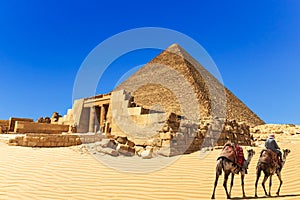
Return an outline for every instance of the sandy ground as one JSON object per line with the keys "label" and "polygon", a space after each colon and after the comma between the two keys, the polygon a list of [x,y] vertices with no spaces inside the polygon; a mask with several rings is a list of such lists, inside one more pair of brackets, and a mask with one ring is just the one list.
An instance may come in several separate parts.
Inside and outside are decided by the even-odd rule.
{"label": "sandy ground", "polygon": [[[94,158],[92,155],[78,151],[78,147],[66,148],[32,148],[8,146],[4,143],[0,141],[0,165],[1,169],[0,176],[0,199],[209,199],[212,192],[215,175],[215,169],[216,159],[220,152],[220,150],[211,151],[206,157],[200,159],[199,152],[182,156],[170,165],[162,169],[152,172],[135,174],[133,173],[122,172],[108,167]],[[296,154],[300,149],[300,139],[298,135],[280,141],[281,148],[288,148],[292,151],[288,158],[285,166],[282,172],[283,181],[284,181],[279,199],[300,199],[300,177],[298,172],[300,159]],[[254,195],[255,167],[261,147],[255,147],[256,154],[252,160],[248,174],[245,179],[245,185],[246,195],[251,199]],[[240,177],[236,176],[235,183],[233,188],[232,197],[236,199],[241,199],[242,195],[240,183]],[[225,193],[222,186],[223,176],[222,176],[217,187],[216,196],[217,199],[225,199]],[[120,163],[127,165],[132,165],[131,161],[138,158],[122,158]],[[276,176],[273,179],[272,193],[275,195],[278,185],[278,180]],[[261,185],[259,185],[258,194],[260,198],[265,198]],[[138,162],[152,162],[139,159]],[[160,165],[160,160],[156,161],[155,165]]]}

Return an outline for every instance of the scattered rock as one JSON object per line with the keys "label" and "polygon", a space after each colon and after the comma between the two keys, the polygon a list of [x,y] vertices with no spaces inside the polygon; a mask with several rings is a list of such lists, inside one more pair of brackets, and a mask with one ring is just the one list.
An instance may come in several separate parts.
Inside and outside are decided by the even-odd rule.
{"label": "scattered rock", "polygon": [[107,147],[109,148],[116,149],[117,145],[115,141],[111,139],[103,139],[99,142],[97,142],[96,141],[95,146],[100,146],[104,148],[108,148]]}
{"label": "scattered rock", "polygon": [[169,157],[173,154],[171,154],[171,149],[169,148],[163,148],[159,149],[157,153],[159,154],[157,155],[167,156],[165,157]]}
{"label": "scattered rock", "polygon": [[121,144],[118,144],[117,148],[116,150],[121,154],[127,156],[134,156],[135,154],[135,148],[133,148],[129,146]]}
{"label": "scattered rock", "polygon": [[144,147],[140,146],[135,146],[135,151],[138,156],[141,156],[141,153],[146,149]]}
{"label": "scattered rock", "polygon": [[129,140],[128,140],[126,144],[131,147],[134,147],[135,145],[135,143]]}
{"label": "scattered rock", "polygon": [[165,124],[162,129],[163,132],[168,132],[170,129],[168,125],[169,124]]}
{"label": "scattered rock", "polygon": [[121,144],[126,144],[128,140],[127,137],[124,137],[118,136],[116,139],[117,142]]}
{"label": "scattered rock", "polygon": [[100,146],[97,146],[96,149],[96,151],[110,155],[115,157],[119,156],[119,155],[118,151],[115,150],[111,148],[104,148]]}
{"label": "scattered rock", "polygon": [[151,148],[149,148],[141,152],[141,157],[144,159],[149,159],[153,157],[152,155],[153,151],[153,150],[152,146]]}

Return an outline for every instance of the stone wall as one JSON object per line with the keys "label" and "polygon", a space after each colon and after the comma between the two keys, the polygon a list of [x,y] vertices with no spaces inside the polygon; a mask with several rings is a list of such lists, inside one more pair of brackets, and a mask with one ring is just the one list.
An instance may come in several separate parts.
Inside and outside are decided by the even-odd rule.
{"label": "stone wall", "polygon": [[[172,113],[163,113],[162,118],[161,116],[157,122],[162,125],[161,130],[148,130],[146,126],[140,133],[139,138],[125,133],[118,127],[114,121],[112,121],[112,130],[111,134],[115,136],[126,136],[138,146],[145,148],[148,147],[157,147],[162,155],[169,156],[191,153],[199,150],[202,148],[213,148],[215,145],[222,146],[228,141],[229,141],[242,145],[254,145],[253,140],[250,134],[250,126],[244,123],[238,123],[234,120],[212,119],[208,117],[203,119],[198,123],[192,122],[179,115]],[[138,126],[146,125],[150,123],[146,120],[151,119],[150,114],[141,114],[142,107],[128,107],[128,98],[126,98],[126,92],[121,90],[113,92],[113,95],[121,95],[117,98],[120,104],[117,110],[121,112],[117,116],[121,119],[118,121],[125,122],[128,117]],[[129,113],[129,115],[122,116],[123,113]],[[151,138],[142,136],[148,136],[154,136]],[[130,113],[126,111],[130,109]],[[154,123],[152,119],[151,123]]]}
{"label": "stone wall", "polygon": [[41,133],[56,134],[60,134],[63,132],[68,132],[69,130],[69,125],[65,125],[53,124],[40,123],[24,121],[16,121],[15,124],[14,132],[17,133]]}
{"label": "stone wall", "polygon": [[101,141],[101,137],[102,136],[93,134],[94,135],[84,134],[79,135],[77,134],[65,134],[67,135],[59,134],[27,134],[24,136],[18,136],[14,139],[10,139],[9,141],[9,145],[16,146],[37,147],[65,147],[83,144],[88,143],[93,143],[99,141]]}
{"label": "stone wall", "polygon": [[225,121],[224,124],[222,120],[213,120],[203,121],[199,124],[195,124],[183,123],[179,128],[179,119],[173,117],[173,120],[168,120],[157,138],[153,139],[152,145],[160,148],[160,154],[167,156],[171,156],[190,153],[197,151],[203,148],[212,148],[215,146],[222,146],[228,141],[230,141],[240,145],[244,145],[249,146],[254,145],[252,136],[250,134],[250,127],[243,123],[238,123],[234,121]]}
{"label": "stone wall", "polygon": [[32,122],[35,120],[28,118],[20,118],[10,117],[9,122],[9,131],[12,132],[14,131],[15,127],[16,120],[17,121]]}

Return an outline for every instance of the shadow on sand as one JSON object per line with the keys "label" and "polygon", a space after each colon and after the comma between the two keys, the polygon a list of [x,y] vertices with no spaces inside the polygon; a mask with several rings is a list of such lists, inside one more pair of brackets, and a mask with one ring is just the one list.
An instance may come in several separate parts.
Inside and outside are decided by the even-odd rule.
{"label": "shadow on sand", "polygon": [[245,197],[233,197],[230,199],[257,199],[272,198],[276,198],[291,197],[300,197],[300,194],[287,194],[287,195],[271,196],[272,197],[268,196],[254,197],[249,196]]}

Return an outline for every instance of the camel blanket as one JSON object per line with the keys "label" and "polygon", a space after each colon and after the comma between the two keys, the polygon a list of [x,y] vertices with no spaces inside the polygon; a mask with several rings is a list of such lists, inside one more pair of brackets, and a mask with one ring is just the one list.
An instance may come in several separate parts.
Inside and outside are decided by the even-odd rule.
{"label": "camel blanket", "polygon": [[234,163],[236,163],[236,154],[233,146],[229,145],[228,145],[224,146],[224,147],[219,157],[217,158],[219,159],[223,157],[227,158],[228,159]]}
{"label": "camel blanket", "polygon": [[263,163],[268,163],[272,166],[270,167],[276,167],[274,168],[278,167],[278,161],[279,163],[278,155],[276,153],[269,149],[263,149],[260,156],[259,161]]}

